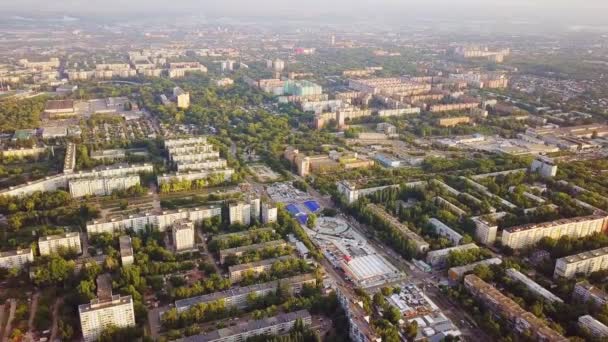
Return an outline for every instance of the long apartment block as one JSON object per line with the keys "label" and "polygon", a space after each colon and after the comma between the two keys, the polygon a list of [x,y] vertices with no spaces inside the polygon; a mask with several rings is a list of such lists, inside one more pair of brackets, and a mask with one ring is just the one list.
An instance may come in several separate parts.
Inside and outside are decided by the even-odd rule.
{"label": "long apartment block", "polygon": [[385,221],[394,228],[399,231],[415,245],[418,253],[423,253],[427,251],[430,247],[429,243],[428,243],[421,237],[409,229],[406,225],[402,223],[396,218],[388,213],[382,208],[374,204],[368,204],[366,208],[373,214],[377,217]]}
{"label": "long apartment block", "polygon": [[229,277],[232,283],[235,283],[240,281],[245,273],[249,273],[250,272],[256,276],[262,273],[268,272],[276,262],[280,262],[288,260],[294,258],[291,256],[283,256],[281,257],[268,259],[255,262],[237,265],[231,266],[228,269],[229,273]]}
{"label": "long apartment block", "polygon": [[266,248],[274,248],[283,247],[287,245],[286,241],[282,240],[275,240],[267,242],[238,247],[226,249],[220,251],[220,263],[224,264],[226,257],[233,255],[239,257],[246,253],[246,252],[253,251]]}
{"label": "long apartment block", "polygon": [[305,274],[288,278],[276,280],[270,282],[243,287],[237,287],[222,291],[209,294],[175,301],[175,307],[178,312],[183,312],[198,304],[216,302],[214,301],[223,300],[226,307],[235,307],[239,309],[247,308],[248,303],[247,298],[250,294],[254,294],[258,296],[264,296],[274,292],[280,284],[289,288],[292,294],[299,294],[305,284],[316,285],[316,278],[311,274]]}
{"label": "long apartment block", "polygon": [[147,227],[157,228],[160,231],[164,231],[169,227],[173,225],[176,221],[184,219],[190,220],[196,224],[200,224],[203,220],[215,217],[221,217],[222,213],[222,206],[205,206],[195,208],[183,209],[168,211],[151,212],[123,217],[114,218],[107,220],[95,220],[87,223],[86,228],[88,235],[103,233],[110,233],[124,231],[130,229],[137,231],[143,230]]}
{"label": "long apartment block", "polygon": [[571,278],[578,274],[588,275],[594,272],[608,269],[608,247],[604,247],[602,248],[577,254],[557,259],[554,271],[554,277],[557,278],[561,277],[564,278]]}
{"label": "long apartment block", "polygon": [[533,339],[540,341],[564,342],[569,340],[549,327],[545,322],[529,312],[525,310],[514,301],[506,296],[493,286],[487,283],[475,275],[471,274],[464,277],[464,284],[467,290],[490,311],[508,321],[519,334],[531,334]]}
{"label": "long apartment block", "polygon": [[298,320],[305,326],[310,326],[312,322],[311,314],[306,310],[294,311],[296,312],[285,313],[272,317],[244,322],[237,325],[226,328],[219,329],[209,333],[187,337],[177,341],[184,342],[212,342],[245,341],[255,336],[266,335],[281,335],[288,334]]}
{"label": "long apartment block", "polygon": [[48,255],[53,253],[57,253],[61,249],[71,249],[75,251],[79,254],[82,253],[82,249],[81,245],[80,234],[77,232],[72,232],[63,234],[40,237],[38,241],[39,250],[41,255]]}
{"label": "long apartment block", "polygon": [[543,223],[527,224],[504,229],[502,233],[502,245],[510,247],[514,249],[519,249],[532,246],[545,237],[549,237],[557,240],[563,236],[568,236],[574,238],[578,238],[587,236],[604,231],[608,228],[608,216],[604,215],[591,215],[586,216],[564,219]]}

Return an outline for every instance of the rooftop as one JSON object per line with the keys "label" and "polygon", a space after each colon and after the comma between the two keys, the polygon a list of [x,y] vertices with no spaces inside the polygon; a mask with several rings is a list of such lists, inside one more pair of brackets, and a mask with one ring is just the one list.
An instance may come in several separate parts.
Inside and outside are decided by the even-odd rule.
{"label": "rooftop", "polygon": [[563,262],[568,264],[575,263],[589,259],[601,257],[608,255],[608,247],[604,247],[595,250],[583,252],[578,254],[573,255],[564,257],[558,259],[557,262]]}
{"label": "rooftop", "polygon": [[587,221],[607,219],[608,217],[604,215],[590,215],[588,216],[583,216],[571,218],[561,219],[553,221],[540,223],[533,223],[516,226],[503,229],[507,232],[512,233],[533,229],[539,229],[555,227],[556,226]]}

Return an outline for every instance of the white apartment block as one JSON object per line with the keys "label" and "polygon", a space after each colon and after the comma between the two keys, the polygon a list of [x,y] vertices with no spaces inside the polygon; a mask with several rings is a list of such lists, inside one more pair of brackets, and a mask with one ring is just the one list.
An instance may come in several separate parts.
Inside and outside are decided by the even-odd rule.
{"label": "white apartment block", "polygon": [[149,227],[164,231],[178,220],[183,219],[187,219],[197,224],[202,223],[203,220],[215,217],[221,217],[223,209],[219,206],[208,206],[199,208],[181,209],[173,211],[153,212],[125,217],[119,218],[115,218],[108,220],[97,220],[87,223],[86,227],[88,235],[97,234],[106,232],[110,233],[124,231],[130,229],[137,231],[141,231]]}
{"label": "white apartment block", "polygon": [[575,284],[574,290],[572,295],[574,300],[583,303],[588,303],[596,307],[601,307],[608,304],[608,293],[586,281],[582,281]]}
{"label": "white apartment block", "polygon": [[251,272],[256,275],[269,271],[276,262],[281,261],[289,260],[292,256],[283,256],[281,257],[268,259],[250,263],[231,266],[228,268],[229,272],[229,277],[232,283],[239,282],[242,278],[243,274]]}
{"label": "white apartment block", "polygon": [[232,226],[232,224],[241,224],[246,226],[250,225],[251,221],[251,205],[247,203],[241,202],[236,203],[229,204],[229,222]]}
{"label": "white apartment block", "polygon": [[579,326],[588,332],[592,337],[603,340],[608,337],[608,326],[605,325],[591,316],[589,315],[585,315],[578,318],[578,322]]}
{"label": "white apartment block", "polygon": [[571,278],[578,274],[588,275],[594,272],[608,269],[608,247],[602,248],[573,255],[557,259],[553,277]]}
{"label": "white apartment block", "polygon": [[189,162],[181,162],[177,164],[177,172],[185,172],[193,170],[205,170],[227,168],[227,161],[224,159],[209,159],[209,160]]}
{"label": "white apartment block", "polygon": [[20,249],[9,251],[4,252],[0,252],[0,268],[9,269],[16,268],[21,269],[29,263],[33,262],[34,258],[33,253],[31,248],[27,249]]}
{"label": "white apartment block", "polygon": [[251,212],[251,220],[254,221],[258,222],[260,221],[261,209],[261,200],[258,198],[253,198],[249,200],[249,201]]}
{"label": "white apartment block", "polygon": [[563,303],[563,300],[552,293],[528,277],[524,274],[513,268],[508,268],[506,272],[507,277],[515,281],[517,281],[523,284],[533,293],[541,297],[549,302],[556,302]]}
{"label": "white apartment block", "polygon": [[130,265],[134,263],[134,254],[132,246],[132,241],[131,237],[127,235],[119,236],[119,245],[120,249],[121,263],[123,267]]}
{"label": "white apartment block", "polygon": [[198,148],[197,150],[193,150],[189,152],[183,152],[179,154],[171,154],[171,160],[176,163],[198,162],[205,161],[211,159],[218,159],[220,155],[218,151],[208,150],[210,151],[205,151],[206,148]]}
{"label": "white apartment block", "polygon": [[135,326],[135,319],[132,296],[127,296],[113,295],[109,300],[93,299],[89,304],[85,304],[78,306],[82,332],[85,342],[91,342],[96,340],[103,331],[105,329],[111,326],[115,326],[121,328]]}
{"label": "white apartment block", "polygon": [[227,169],[207,170],[191,171],[183,173],[177,172],[178,173],[165,174],[157,176],[157,181],[159,185],[165,183],[169,183],[177,181],[183,181],[185,180],[192,181],[204,179],[217,175],[221,175],[225,181],[229,181],[234,173],[234,169],[226,168]]}
{"label": "white apartment block", "polygon": [[178,220],[173,224],[172,231],[172,235],[174,247],[176,251],[192,250],[195,246],[195,233],[194,222],[187,220]]}
{"label": "white apartment block", "polygon": [[445,237],[452,242],[453,245],[459,245],[462,239],[462,235],[455,231],[451,228],[439,220],[435,218],[429,218],[429,222],[434,228],[436,233],[441,236]]}
{"label": "white apartment block", "polygon": [[538,156],[531,164],[530,171],[534,172],[538,172],[543,178],[552,178],[556,176],[557,172],[557,165],[554,161],[549,158],[542,156]]}
{"label": "white apartment block", "polygon": [[207,137],[203,136],[196,136],[198,137],[194,137],[175,139],[169,139],[164,141],[164,144],[165,148],[177,147],[181,146],[197,144],[206,144],[207,142]]}
{"label": "white apartment block", "polygon": [[80,234],[77,232],[72,232],[63,234],[40,237],[38,242],[39,250],[41,255],[49,255],[57,252],[62,249],[69,250],[75,250],[78,254],[82,253],[82,250],[80,238]]}
{"label": "white apartment block", "polygon": [[268,203],[263,203],[262,206],[262,211],[261,215],[263,224],[273,223],[277,221],[278,212],[278,208],[275,206]]}
{"label": "white apartment block", "polygon": [[510,247],[514,249],[519,249],[532,246],[545,237],[549,237],[556,240],[563,236],[569,236],[573,238],[578,238],[587,236],[604,231],[608,226],[608,217],[604,215],[593,215],[587,216],[564,219],[549,222],[534,224],[528,224],[504,229],[502,235],[502,245]]}
{"label": "white apartment block", "polygon": [[177,103],[177,107],[183,109],[187,109],[190,105],[190,94],[179,87],[175,87],[173,90],[173,95],[175,98]]}
{"label": "white apartment block", "polygon": [[450,254],[450,253],[454,252],[463,251],[471,249],[478,249],[479,247],[473,243],[468,244],[460,245],[439,250],[429,251],[426,257],[426,262],[433,267],[438,267],[436,268],[444,267]]}
{"label": "white apartment block", "polygon": [[104,196],[111,195],[114,191],[121,190],[125,190],[133,186],[140,184],[140,175],[127,175],[118,177],[90,178],[74,179],[69,181],[69,188],[71,196],[75,198],[90,196]]}

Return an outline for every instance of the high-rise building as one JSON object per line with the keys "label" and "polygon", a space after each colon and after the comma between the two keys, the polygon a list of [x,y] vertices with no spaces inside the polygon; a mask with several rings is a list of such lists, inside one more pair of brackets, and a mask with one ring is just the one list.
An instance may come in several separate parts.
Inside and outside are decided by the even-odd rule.
{"label": "high-rise building", "polygon": [[175,98],[177,105],[177,107],[181,109],[185,109],[189,108],[190,104],[190,93],[186,92],[181,88],[176,86],[173,90],[173,95]]}
{"label": "high-rise building", "polygon": [[193,249],[195,245],[195,234],[194,223],[189,220],[179,220],[174,223],[172,230],[172,233],[174,246],[176,251],[180,251],[189,250]]}
{"label": "high-rise building", "polygon": [[534,159],[530,167],[530,171],[539,173],[543,178],[552,178],[556,176],[557,172],[557,166],[555,162],[551,159],[543,156],[539,156],[535,159]]}
{"label": "high-rise building", "polygon": [[120,253],[121,259],[121,263],[123,267],[130,265],[134,263],[134,256],[131,237],[127,235],[122,235],[124,236],[120,236],[119,241]]}
{"label": "high-rise building", "polygon": [[277,207],[268,203],[263,203],[262,206],[262,223],[264,224],[273,223],[277,221],[278,210]]}
{"label": "high-rise building", "polygon": [[72,250],[79,254],[82,253],[81,243],[80,239],[80,235],[77,231],[63,234],[46,236],[40,237],[38,242],[39,250],[41,255],[49,255],[53,253],[56,253],[62,249],[66,250]]}
{"label": "high-rise building", "polygon": [[261,202],[260,198],[253,198],[249,200],[249,201],[251,213],[251,220],[256,222],[260,222],[261,208]]}
{"label": "high-rise building", "polygon": [[91,342],[96,340],[104,330],[111,326],[122,328],[135,326],[135,318],[133,304],[133,300],[131,296],[112,295],[110,299],[104,298],[93,299],[89,304],[85,304],[78,306],[82,332],[85,342]]}
{"label": "high-rise building", "polygon": [[246,226],[250,225],[251,221],[251,204],[243,202],[239,202],[237,203],[231,203],[229,206],[229,220],[230,224],[241,224]]}

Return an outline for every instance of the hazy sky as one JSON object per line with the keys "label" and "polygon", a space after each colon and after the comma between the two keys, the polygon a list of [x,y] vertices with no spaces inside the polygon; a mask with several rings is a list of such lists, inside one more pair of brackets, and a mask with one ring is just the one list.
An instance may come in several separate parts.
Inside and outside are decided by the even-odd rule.
{"label": "hazy sky", "polygon": [[277,15],[295,17],[299,16],[330,15],[334,14],[339,16],[354,15],[363,16],[368,13],[372,15],[388,14],[398,16],[410,17],[415,14],[430,17],[434,15],[445,17],[451,15],[457,20],[461,14],[470,17],[499,17],[512,16],[514,21],[521,17],[543,19],[547,17],[582,23],[586,20],[595,21],[599,19],[608,20],[608,0],[429,0],[175,0],[171,1],[163,0],[0,0],[0,11],[59,11],[72,13],[99,14],[146,12],[184,12],[211,16],[224,15],[228,16],[253,15],[263,15],[268,16]]}

